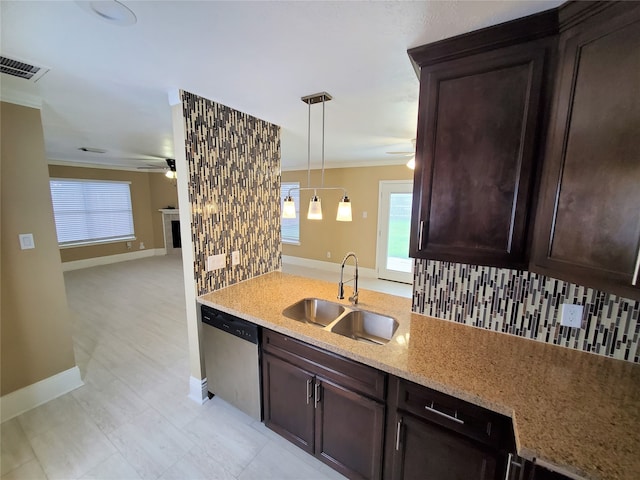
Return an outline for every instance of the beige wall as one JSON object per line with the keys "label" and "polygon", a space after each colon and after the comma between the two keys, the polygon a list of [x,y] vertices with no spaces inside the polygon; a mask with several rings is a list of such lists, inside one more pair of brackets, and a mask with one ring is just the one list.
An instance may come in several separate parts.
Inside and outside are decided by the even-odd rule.
{"label": "beige wall", "polygon": [[[352,202],[353,222],[337,222],[335,218],[341,195],[341,191],[319,191],[318,196],[322,199],[323,221],[306,220],[306,212],[312,192],[306,191],[301,192],[300,245],[283,244],[282,253],[286,255],[336,263],[340,263],[347,252],[354,251],[357,255],[361,266],[367,268],[375,268],[379,181],[384,180],[413,180],[413,171],[403,165],[390,166],[325,169],[325,186],[336,186],[345,187]],[[299,181],[301,187],[307,187],[307,171],[282,171],[282,182]],[[311,186],[319,186],[321,182],[321,170],[312,170]],[[367,218],[363,218],[363,212],[367,212]],[[327,258],[327,252],[331,252],[331,258]]]}
{"label": "beige wall", "polygon": [[145,249],[154,248],[164,248],[162,228],[162,214],[157,210],[170,205],[177,207],[177,196],[175,182],[168,179],[161,173],[140,172],[106,169],[49,165],[49,175],[53,178],[72,178],[104,180],[127,181],[131,182],[131,191],[135,237],[131,250],[127,249],[126,241],[60,249],[60,256],[63,262],[72,261],[125,253],[132,251],[140,251],[140,242],[144,243]]}
{"label": "beige wall", "polygon": [[[75,363],[68,308],[52,210],[43,135],[39,110],[2,102],[0,106],[1,114],[1,263],[1,372],[0,395],[4,395],[74,367]],[[36,249],[20,250],[18,236],[22,233],[33,233]]]}

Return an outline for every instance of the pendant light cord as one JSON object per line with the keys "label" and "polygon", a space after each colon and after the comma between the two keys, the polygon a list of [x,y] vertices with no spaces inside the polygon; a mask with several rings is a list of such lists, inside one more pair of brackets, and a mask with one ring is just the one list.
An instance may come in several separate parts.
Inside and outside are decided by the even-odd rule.
{"label": "pendant light cord", "polygon": [[307,182],[307,187],[311,187],[310,178],[310,138],[311,124],[310,126],[311,120],[311,104],[309,101],[308,106],[308,149]]}

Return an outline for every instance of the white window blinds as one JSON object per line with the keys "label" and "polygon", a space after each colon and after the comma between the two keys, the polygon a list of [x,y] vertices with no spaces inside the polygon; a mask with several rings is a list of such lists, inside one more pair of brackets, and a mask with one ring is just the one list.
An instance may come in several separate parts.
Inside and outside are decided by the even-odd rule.
{"label": "white window blinds", "polygon": [[[281,218],[281,234],[283,243],[293,243],[300,244],[299,229],[300,190],[295,190],[290,193],[296,205],[296,218],[292,219],[286,218]],[[281,194],[280,198],[281,204],[281,211],[282,211],[284,199],[288,194],[289,190],[293,188],[299,188],[299,182],[281,182]]]}
{"label": "white window blinds", "polygon": [[50,186],[59,246],[81,245],[135,239],[129,182],[123,182],[68,179],[50,179]]}

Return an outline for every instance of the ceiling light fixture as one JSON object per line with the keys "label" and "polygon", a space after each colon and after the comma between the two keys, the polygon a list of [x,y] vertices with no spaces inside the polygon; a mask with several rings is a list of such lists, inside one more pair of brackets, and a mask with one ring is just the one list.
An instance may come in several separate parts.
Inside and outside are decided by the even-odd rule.
{"label": "ceiling light fixture", "polygon": [[99,148],[89,147],[79,147],[78,150],[85,152],[103,154],[107,152],[107,150]]}
{"label": "ceiling light fixture", "polygon": [[[282,218],[296,218],[296,213],[295,204],[290,193],[295,190],[313,190],[313,195],[311,198],[307,215],[307,219],[312,220],[322,220],[322,213],[321,200],[317,194],[317,190],[343,190],[343,195],[340,201],[336,218],[337,221],[352,221],[352,216],[351,203],[346,191],[343,187],[324,187],[324,168],[325,122],[325,103],[333,98],[329,94],[325,92],[306,96],[300,99],[308,105],[308,150],[307,187],[290,188],[287,195],[284,199]],[[311,187],[310,175],[311,115],[311,105],[322,102],[322,154],[321,185],[318,187]]]}
{"label": "ceiling light fixture", "polygon": [[129,26],[137,23],[137,18],[133,11],[121,3],[115,0],[98,0],[88,1],[76,1],[76,4],[86,11],[109,23],[120,26]]}
{"label": "ceiling light fixture", "polygon": [[169,169],[165,174],[166,177],[170,179],[175,179],[177,178],[176,167],[175,159],[166,159],[166,162]]}
{"label": "ceiling light fixture", "polygon": [[415,168],[415,156],[416,155],[412,156],[406,164],[406,166],[412,170],[416,169]]}

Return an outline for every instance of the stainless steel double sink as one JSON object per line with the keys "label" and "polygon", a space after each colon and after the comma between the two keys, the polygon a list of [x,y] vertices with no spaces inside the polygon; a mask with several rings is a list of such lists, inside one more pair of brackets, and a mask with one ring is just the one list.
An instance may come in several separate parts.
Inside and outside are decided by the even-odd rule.
{"label": "stainless steel double sink", "polygon": [[389,342],[398,328],[398,323],[394,318],[368,311],[317,298],[305,298],[284,309],[282,313],[285,317],[319,327],[334,333],[360,341],[374,344],[383,345]]}

